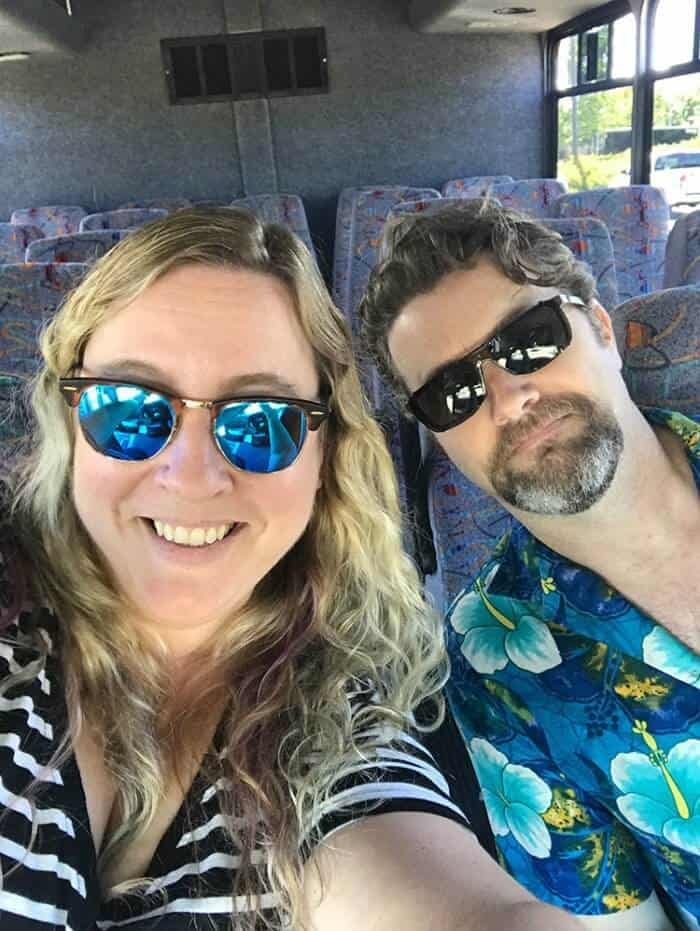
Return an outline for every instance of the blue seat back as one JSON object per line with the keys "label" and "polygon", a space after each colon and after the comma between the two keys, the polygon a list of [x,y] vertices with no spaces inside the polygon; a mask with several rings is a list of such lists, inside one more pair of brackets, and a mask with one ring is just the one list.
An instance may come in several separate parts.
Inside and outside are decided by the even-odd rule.
{"label": "blue seat back", "polygon": [[493,185],[498,184],[512,182],[514,179],[509,175],[491,175],[489,176],[477,176],[454,179],[445,182],[441,190],[443,197],[464,197],[468,198],[485,196],[489,191]]}
{"label": "blue seat back", "polygon": [[125,209],[164,209],[170,212],[189,208],[194,204],[187,198],[181,198],[158,198],[128,202],[120,205],[116,209],[120,210]]}
{"label": "blue seat back", "polygon": [[29,262],[54,263],[89,263],[102,256],[127,234],[129,230],[96,230],[63,236],[38,239],[31,242],[26,249],[25,260]]}
{"label": "blue seat back", "polygon": [[673,288],[685,285],[700,285],[700,210],[696,209],[690,213],[680,217],[676,220],[668,239],[666,247],[663,284],[665,288]]}
{"label": "blue seat back", "polygon": [[259,216],[264,223],[276,223],[287,227],[301,239],[310,251],[312,255],[316,255],[311,235],[307,217],[302,200],[298,195],[290,194],[261,194],[240,198],[231,202],[229,206],[247,208]]}
{"label": "blue seat back", "polygon": [[596,288],[600,302],[609,311],[616,307],[619,301],[613,245],[609,231],[603,222],[593,217],[557,219],[544,218],[542,222],[560,234],[566,245],[579,260],[587,264],[596,281]]}
{"label": "blue seat back", "polygon": [[[358,343],[358,323],[356,311],[365,290],[371,271],[377,262],[384,227],[390,212],[394,206],[404,201],[439,198],[440,194],[436,189],[402,186],[380,186],[374,187],[344,189],[339,198],[336,219],[336,230],[333,273],[333,295],[335,303],[348,317],[356,344]],[[364,361],[361,366],[366,369],[368,363]]]}
{"label": "blue seat back", "polygon": [[690,414],[700,414],[700,290],[691,286],[686,286],[657,292],[630,300],[617,307],[613,315],[613,326],[623,361],[623,374],[633,400],[641,406],[659,406]]}
{"label": "blue seat back", "polygon": [[0,223],[0,264],[24,262],[26,249],[32,241],[42,237],[44,233],[36,226],[26,226],[10,223]]}
{"label": "blue seat back", "polygon": [[35,373],[40,359],[38,337],[42,325],[50,318],[69,292],[77,285],[87,269],[87,265],[67,263],[59,265],[39,264],[0,264],[0,462],[13,443],[20,439],[26,426],[19,401],[31,376]]}
{"label": "blue seat back", "polygon": [[81,220],[79,231],[83,232],[99,230],[117,230],[135,228],[157,219],[167,216],[169,211],[161,208],[130,208],[96,213],[87,215]]}
{"label": "blue seat back", "polygon": [[72,205],[48,205],[35,207],[16,209],[11,215],[11,222],[20,225],[35,226],[42,230],[43,236],[52,236],[69,234],[78,231],[80,222],[87,214],[83,207]]}
{"label": "blue seat back", "polygon": [[669,208],[662,190],[646,185],[633,185],[620,188],[603,188],[567,194],[557,199],[551,208],[554,217],[594,217],[603,221],[609,230],[613,245],[619,299],[622,301],[660,289],[663,284],[663,272],[669,221]]}
{"label": "blue seat back", "polygon": [[541,178],[539,179],[523,179],[493,185],[490,190],[492,196],[498,199],[503,206],[522,211],[539,218],[551,216],[552,205],[556,199],[566,192],[566,185],[555,179]]}

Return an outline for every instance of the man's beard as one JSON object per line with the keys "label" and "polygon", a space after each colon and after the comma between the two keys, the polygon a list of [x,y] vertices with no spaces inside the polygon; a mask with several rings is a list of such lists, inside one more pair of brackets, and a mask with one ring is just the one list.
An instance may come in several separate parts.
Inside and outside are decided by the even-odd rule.
{"label": "man's beard", "polygon": [[[623,431],[612,413],[583,395],[571,393],[543,399],[535,405],[531,413],[512,425],[504,427],[489,462],[489,476],[496,493],[507,503],[525,511],[546,515],[570,515],[586,511],[602,497],[612,482],[624,447]],[[527,467],[520,469],[511,461],[518,445],[533,432],[554,420],[567,415],[575,415],[581,420],[581,427],[575,434],[564,439],[558,439],[557,434],[538,443]]]}

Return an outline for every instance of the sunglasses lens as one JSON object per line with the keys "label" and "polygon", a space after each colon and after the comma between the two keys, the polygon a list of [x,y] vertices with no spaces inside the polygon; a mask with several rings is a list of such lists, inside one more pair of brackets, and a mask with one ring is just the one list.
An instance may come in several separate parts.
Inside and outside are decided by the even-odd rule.
{"label": "sunglasses lens", "polygon": [[133,385],[104,385],[96,384],[82,392],[78,407],[79,423],[88,443],[106,456],[127,461],[138,461],[147,459],[158,453],[168,441],[174,425],[174,413],[169,402],[160,394]]}
{"label": "sunglasses lens", "polygon": [[547,303],[541,303],[503,329],[499,336],[500,348],[495,354],[509,372],[516,375],[532,373],[544,367],[561,353],[570,344],[570,331],[565,318],[557,306]]}
{"label": "sunglasses lens", "polygon": [[433,431],[440,432],[461,424],[477,411],[485,396],[484,386],[474,357],[481,359],[488,357],[514,375],[530,374],[542,368],[558,356],[571,343],[571,331],[560,306],[560,299],[556,298],[536,305],[493,336],[487,352],[478,351],[447,366],[410,397],[409,406],[416,417]]}
{"label": "sunglasses lens", "polygon": [[295,405],[285,402],[251,400],[232,403],[222,409],[216,419],[216,440],[225,457],[237,468],[254,473],[272,473],[289,467],[299,455],[307,433],[307,422],[305,412]]}
{"label": "sunglasses lens", "polygon": [[476,366],[470,363],[464,363],[460,372],[456,367],[452,367],[446,372],[442,373],[427,383],[412,396],[410,406],[417,418],[431,429],[440,432],[457,425],[475,413],[482,401],[485,393]]}

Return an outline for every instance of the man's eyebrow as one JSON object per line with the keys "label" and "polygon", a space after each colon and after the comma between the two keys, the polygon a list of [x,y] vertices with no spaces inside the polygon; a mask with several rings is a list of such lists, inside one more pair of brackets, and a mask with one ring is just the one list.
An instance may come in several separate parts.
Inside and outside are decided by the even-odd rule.
{"label": "man's eyebrow", "polygon": [[432,368],[422,377],[421,385],[425,384],[441,371],[457,361],[463,358],[490,341],[499,330],[506,326],[526,311],[547,299],[543,298],[538,301],[528,300],[520,301],[500,318],[486,335],[470,348],[461,350],[456,353],[448,360],[440,363]]}
{"label": "man's eyebrow", "polygon": [[[147,387],[157,388],[177,396],[178,392],[164,371],[155,366],[141,360],[131,359],[119,359],[97,366],[91,372],[92,376],[111,378],[120,378],[147,381]],[[255,387],[264,391],[270,390],[294,397],[300,393],[298,387],[275,373],[267,372],[252,372],[225,379],[221,384],[217,395],[223,397]]]}

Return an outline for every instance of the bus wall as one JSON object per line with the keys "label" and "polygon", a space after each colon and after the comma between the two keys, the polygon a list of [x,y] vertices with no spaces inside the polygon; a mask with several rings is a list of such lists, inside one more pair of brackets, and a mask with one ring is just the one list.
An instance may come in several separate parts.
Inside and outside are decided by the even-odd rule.
{"label": "bus wall", "polygon": [[[244,194],[279,191],[297,193],[304,199],[312,231],[327,259],[331,255],[336,198],[341,187],[392,183],[437,186],[449,178],[467,175],[507,173],[519,178],[542,175],[543,87],[540,41],[536,35],[430,35],[414,32],[407,23],[405,4],[396,0],[259,0],[119,0],[112,2],[73,0],[75,14],[88,31],[88,42],[77,55],[38,56],[0,67],[0,219],[7,219],[13,208],[50,203],[76,203],[92,210],[110,209],[128,200],[166,196],[231,199]],[[172,106],[168,102],[159,43],[161,39],[263,29],[299,28],[325,26],[329,64],[329,93],[322,95]]]}

